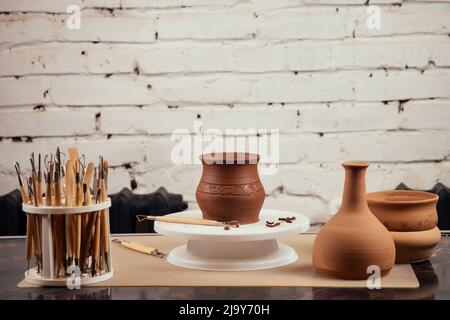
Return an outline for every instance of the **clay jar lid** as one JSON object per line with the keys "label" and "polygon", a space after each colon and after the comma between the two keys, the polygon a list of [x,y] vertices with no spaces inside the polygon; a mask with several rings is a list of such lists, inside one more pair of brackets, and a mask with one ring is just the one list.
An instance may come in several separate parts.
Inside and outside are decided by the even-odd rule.
{"label": "clay jar lid", "polygon": [[436,205],[439,198],[437,195],[428,192],[409,190],[389,190],[387,191],[374,192],[367,194],[367,200],[369,207],[372,212],[386,227],[389,231],[423,231],[433,229],[437,224],[437,216]]}
{"label": "clay jar lid", "polygon": [[200,156],[200,160],[205,164],[210,165],[215,164],[219,165],[224,164],[236,165],[245,164],[257,164],[260,158],[258,154],[239,152],[222,152],[216,153],[204,154]]}

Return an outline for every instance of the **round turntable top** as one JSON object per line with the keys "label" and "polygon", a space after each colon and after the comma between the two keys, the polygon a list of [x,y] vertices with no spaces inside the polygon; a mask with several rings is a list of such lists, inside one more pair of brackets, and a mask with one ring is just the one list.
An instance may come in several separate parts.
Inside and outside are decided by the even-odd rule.
{"label": "round turntable top", "polygon": [[[310,226],[309,218],[303,215],[286,211],[270,209],[262,209],[260,213],[260,221],[256,223],[242,225],[238,228],[231,227],[229,230],[224,230],[223,226],[212,226],[194,225],[171,223],[155,221],[155,231],[164,235],[174,236],[186,239],[193,240],[222,241],[255,241],[271,239],[276,239],[282,237],[294,235],[307,231]],[[201,210],[191,210],[168,215],[168,216],[179,217],[202,218]],[[266,221],[282,222],[278,227],[266,227]],[[293,217],[297,218],[291,223],[278,221],[279,218]]]}

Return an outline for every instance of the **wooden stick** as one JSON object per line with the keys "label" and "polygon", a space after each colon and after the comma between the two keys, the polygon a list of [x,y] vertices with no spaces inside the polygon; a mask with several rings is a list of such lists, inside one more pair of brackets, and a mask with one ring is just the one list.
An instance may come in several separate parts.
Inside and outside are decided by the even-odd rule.
{"label": "wooden stick", "polygon": [[[26,257],[28,264],[28,269],[26,270],[29,270],[29,265],[32,258],[33,252],[33,229],[32,216],[31,218],[29,213],[26,214],[27,219],[26,240]],[[28,195],[25,189],[22,176],[21,177],[20,166],[18,162],[16,162],[15,167],[18,176],[19,186],[23,203],[28,203],[29,201]]]}
{"label": "wooden stick", "polygon": [[20,166],[18,162],[15,163],[15,168],[17,173],[19,185],[20,190],[22,198],[23,203],[27,203],[29,202],[29,198],[24,185],[23,180],[20,169]]}
{"label": "wooden stick", "polygon": [[41,215],[35,213],[34,218],[36,234],[36,248],[38,264],[38,270],[39,272],[41,268],[42,258],[42,219]]}
{"label": "wooden stick", "polygon": [[[64,248],[64,244],[66,240],[65,237],[65,228],[64,223],[65,217],[62,215],[55,215],[54,218],[55,223],[54,228],[57,234],[58,234],[57,239],[55,242],[56,246],[55,246],[57,254],[56,253],[55,263],[56,261],[55,270],[56,276],[58,277],[60,273],[62,264],[65,257]],[[61,206],[61,194],[60,190],[59,173],[55,172],[55,206]]]}
{"label": "wooden stick", "polygon": [[[76,214],[75,217],[76,226],[75,229],[75,245],[74,243],[75,251],[75,264],[79,266],[79,264],[81,245],[82,220],[81,214]],[[82,187],[80,179],[80,174],[78,171],[75,173],[76,179],[76,206],[82,206],[83,201],[82,198]]]}
{"label": "wooden stick", "polygon": [[42,203],[42,180],[41,161],[41,155],[39,152],[38,157],[38,162],[37,181],[37,201],[38,205],[41,205]]}
{"label": "wooden stick", "polygon": [[[86,230],[83,234],[82,241],[82,249],[80,259],[80,265],[83,266],[86,264],[86,259],[88,258],[91,247],[92,248],[96,246],[92,244],[92,240],[94,237],[95,229],[97,220],[97,216],[100,212],[96,211],[89,214],[89,218]],[[95,203],[99,203],[100,197],[100,193],[98,192]]]}
{"label": "wooden stick", "polygon": [[56,170],[55,172],[54,189],[55,196],[54,203],[55,206],[60,206],[62,205],[61,196],[61,188],[59,174]]}
{"label": "wooden stick", "polygon": [[33,230],[34,227],[33,218],[30,214],[26,213],[27,218],[27,222],[26,239],[26,258],[28,262],[28,268],[29,270],[29,265],[31,258],[32,260],[33,252],[33,241],[34,243],[33,235],[34,231]]}
{"label": "wooden stick", "polygon": [[97,214],[95,218],[96,218],[95,225],[94,237],[93,254],[93,258],[91,267],[92,271],[92,276],[95,276],[96,272],[96,264],[99,262],[100,258],[100,246],[101,238],[100,240],[101,228],[101,214]]}
{"label": "wooden stick", "polygon": [[[73,183],[74,179],[73,162],[69,159],[66,164],[66,172],[65,205],[69,207],[73,206]],[[74,255],[73,248],[73,238],[72,215],[68,214],[65,217],[66,244],[67,256],[69,264],[71,263]]]}
{"label": "wooden stick", "polygon": [[[104,251],[105,261],[106,266],[108,271],[110,270],[110,257],[109,252],[110,254],[110,238],[109,215],[109,210],[105,209],[101,211],[102,227],[102,247]],[[107,188],[105,178],[105,173],[108,172],[108,163],[105,159],[101,165],[102,167],[100,175],[101,200],[101,202],[107,201],[108,195]]]}
{"label": "wooden stick", "polygon": [[224,226],[224,223],[219,221],[206,219],[196,218],[171,217],[165,216],[139,216],[142,221],[142,219],[147,220],[152,220],[160,222],[172,223],[183,224],[201,225],[208,226]]}
{"label": "wooden stick", "polygon": [[[36,257],[39,257],[38,250],[39,252],[39,243],[37,225],[37,220],[34,214],[27,214],[27,216],[30,220],[31,228],[32,243],[33,251]],[[34,197],[33,188],[32,189],[33,182],[32,175],[26,179],[28,190],[29,188],[29,194],[33,197]]]}
{"label": "wooden stick", "polygon": [[87,185],[87,189],[86,194],[87,200],[86,205],[90,205],[92,196],[91,193],[90,188],[93,176],[95,170],[95,166],[94,163],[90,162],[87,167],[84,179],[84,183]]}
{"label": "wooden stick", "polygon": [[[79,172],[79,160],[78,162],[79,156],[77,148],[69,148],[68,151],[69,155],[69,159],[72,161],[73,165],[73,169],[75,173],[78,172]],[[76,182],[74,178],[73,183],[73,190],[76,190]],[[76,196],[75,191],[73,195],[74,196]],[[75,204],[77,201],[75,197],[75,199]]]}
{"label": "wooden stick", "polygon": [[47,181],[45,201],[46,206],[51,206],[52,204],[52,196],[53,190],[52,192],[53,186],[53,176],[54,166],[53,162],[50,162],[49,167],[49,172],[47,172],[47,177],[46,179]]}

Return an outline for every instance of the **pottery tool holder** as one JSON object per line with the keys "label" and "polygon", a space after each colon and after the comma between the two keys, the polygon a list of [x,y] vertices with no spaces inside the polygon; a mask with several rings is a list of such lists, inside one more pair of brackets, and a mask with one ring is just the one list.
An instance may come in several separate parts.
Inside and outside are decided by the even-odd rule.
{"label": "pottery tool holder", "polygon": [[[66,286],[69,276],[60,277],[56,277],[54,267],[54,242],[52,230],[52,216],[59,215],[68,215],[87,214],[91,215],[102,210],[108,215],[111,204],[111,199],[107,197],[106,201],[99,203],[86,206],[77,206],[71,207],[59,206],[36,206],[24,203],[22,205],[23,211],[31,215],[40,215],[42,219],[42,239],[40,240],[42,251],[42,267],[39,274],[37,267],[31,268],[25,272],[25,279],[30,283],[43,286]],[[109,279],[113,276],[113,271],[111,261],[111,256],[108,256],[110,271],[104,271],[99,274],[93,276],[89,273],[80,275],[80,285],[95,283]],[[109,230],[109,219],[107,227]]]}
{"label": "pottery tool holder", "polygon": [[[307,231],[310,227],[309,220],[306,216],[289,212],[278,210],[262,209],[260,213],[260,221],[256,223],[243,225],[238,228],[231,228],[227,230],[220,226],[211,226],[184,224],[155,221],[155,229],[159,234],[187,239],[187,244],[173,249],[167,257],[167,261],[172,264],[183,268],[220,271],[236,271],[265,269],[283,266],[295,262],[298,258],[296,252],[289,246],[278,243],[277,238],[294,235]],[[284,223],[277,227],[272,228],[266,227],[266,220],[273,220],[278,221],[279,217],[296,216],[296,221],[292,223]],[[194,210],[168,215],[168,217],[187,218],[202,218],[201,210]]]}

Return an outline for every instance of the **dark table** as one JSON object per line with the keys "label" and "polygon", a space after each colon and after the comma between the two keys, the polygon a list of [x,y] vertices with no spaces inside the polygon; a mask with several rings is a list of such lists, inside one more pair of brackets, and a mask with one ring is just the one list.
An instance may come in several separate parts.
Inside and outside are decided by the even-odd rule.
{"label": "dark table", "polygon": [[12,239],[6,238],[0,239],[0,299],[61,299],[65,300],[78,299],[221,299],[238,300],[253,299],[257,300],[264,299],[387,299],[450,299],[450,233],[443,233],[441,241],[434,255],[429,261],[413,264],[413,268],[420,283],[420,287],[415,289],[387,289],[371,290],[363,288],[319,288],[297,287],[286,288],[272,287],[235,287],[231,288],[219,287],[127,287],[83,288],[79,290],[70,290],[66,288],[43,288],[21,289],[16,286],[22,278],[28,264],[24,258],[24,238],[16,238]]}

